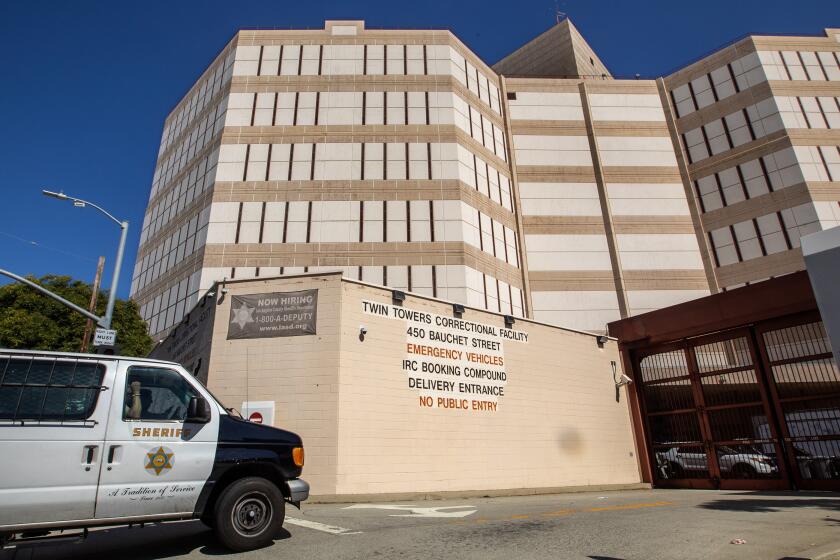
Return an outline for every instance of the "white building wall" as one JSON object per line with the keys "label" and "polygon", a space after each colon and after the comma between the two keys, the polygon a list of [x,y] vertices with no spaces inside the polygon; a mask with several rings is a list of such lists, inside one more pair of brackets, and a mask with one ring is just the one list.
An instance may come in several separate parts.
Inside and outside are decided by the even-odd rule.
{"label": "white building wall", "polygon": [[519,183],[519,194],[523,214],[533,216],[549,216],[554,215],[577,216],[601,216],[601,206],[596,183],[526,183]]}
{"label": "white building wall", "polygon": [[659,96],[655,94],[614,94],[592,93],[589,98],[593,121],[631,121],[635,122],[648,121],[665,122],[665,116]]}
{"label": "white building wall", "polygon": [[532,296],[536,320],[553,324],[558,324],[574,329],[590,331],[605,331],[607,323],[621,319],[615,290],[589,290],[585,291],[567,290],[569,291],[533,292]]}

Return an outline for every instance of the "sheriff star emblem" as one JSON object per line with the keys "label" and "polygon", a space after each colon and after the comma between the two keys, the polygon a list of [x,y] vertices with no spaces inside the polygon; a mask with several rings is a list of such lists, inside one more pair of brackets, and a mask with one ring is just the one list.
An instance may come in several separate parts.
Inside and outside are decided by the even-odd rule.
{"label": "sheriff star emblem", "polygon": [[254,322],[253,314],[256,308],[250,307],[245,303],[242,303],[240,307],[233,312],[234,317],[231,321],[231,323],[238,325],[240,329],[244,329],[247,324]]}
{"label": "sheriff star emblem", "polygon": [[154,447],[146,454],[145,469],[151,474],[158,476],[167,471],[172,469],[174,465],[174,452],[167,448],[161,446],[156,449]]}

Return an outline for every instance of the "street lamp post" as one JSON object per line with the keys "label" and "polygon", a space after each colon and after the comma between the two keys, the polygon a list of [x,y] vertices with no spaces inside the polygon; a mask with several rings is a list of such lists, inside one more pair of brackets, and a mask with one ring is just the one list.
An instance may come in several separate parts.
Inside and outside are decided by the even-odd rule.
{"label": "street lamp post", "polygon": [[117,224],[121,229],[121,234],[114,269],[105,316],[101,322],[102,327],[110,330],[118,283],[128,228],[128,222],[119,220],[111,214],[96,204],[74,197],[67,195],[62,192],[55,192],[43,190],[44,195],[62,200],[67,200],[72,201],[74,206],[82,208],[89,206],[99,211]]}

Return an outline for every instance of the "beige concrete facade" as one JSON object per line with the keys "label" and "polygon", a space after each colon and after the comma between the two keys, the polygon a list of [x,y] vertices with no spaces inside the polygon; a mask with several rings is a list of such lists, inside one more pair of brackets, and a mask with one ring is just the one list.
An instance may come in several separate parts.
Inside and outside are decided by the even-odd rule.
{"label": "beige concrete facade", "polygon": [[[449,32],[366,30],[362,22],[328,22],[322,31],[240,31],[205,74],[221,74],[218,93],[191,92],[167,120],[131,290],[154,336],[164,335],[215,281],[341,269],[345,276],[517,316],[526,315],[523,273],[499,77]],[[214,128],[205,126],[212,112]]]}
{"label": "beige concrete facade", "polygon": [[[461,320],[493,329],[519,340],[382,315],[393,308],[391,289],[349,280],[337,273],[227,282],[225,297],[220,301],[208,296],[204,305],[215,306],[207,386],[228,406],[240,407],[244,401],[272,401],[275,406],[274,424],[302,435],[306,452],[305,478],[310,482],[315,499],[328,500],[423,494],[532,493],[561,488],[633,486],[640,482],[627,396],[623,388],[618,403],[610,362],[618,360],[617,343],[610,339],[600,348],[594,335],[519,319],[507,331],[503,316],[467,307]],[[305,336],[228,340],[230,309],[235,296],[296,291],[318,289],[317,334]],[[464,367],[458,375],[429,375],[404,369],[406,357],[429,363],[467,363],[406,354],[412,340],[429,346],[454,349],[473,348],[472,339],[500,341],[499,349],[479,351],[504,361],[500,366],[484,366],[507,375],[504,381],[475,381],[503,387],[501,396],[478,396],[453,389],[432,394],[430,407],[422,405],[425,392],[410,386],[410,378],[472,382]],[[455,320],[451,303],[409,294],[401,307],[402,311]],[[461,345],[430,341],[432,331],[466,335],[469,340]],[[438,398],[463,401],[467,408],[444,408]],[[411,339],[406,329],[419,325],[425,329],[422,339]],[[364,306],[381,305],[376,314]],[[360,338],[360,326],[366,327],[366,334]]]}
{"label": "beige concrete facade", "polygon": [[822,37],[747,37],[661,80],[616,80],[569,20],[563,20],[490,68],[449,31],[370,30],[361,21],[329,21],[323,30],[239,31],[167,118],[132,282],[132,294],[155,337],[164,337],[215,281],[340,270],[346,277],[508,314],[602,333],[607,322],[803,268],[798,237],[840,223],[840,45],[831,29]]}
{"label": "beige concrete facade", "polygon": [[529,296],[535,319],[592,331],[602,331],[607,322],[709,294],[710,264],[703,260],[690,208],[656,82],[644,80],[606,80],[600,81],[515,77],[503,79],[507,94],[516,169],[515,182],[521,208],[529,282]]}
{"label": "beige concrete facade", "polygon": [[729,289],[805,268],[798,242],[803,235],[840,225],[840,46],[834,30],[826,29],[823,37],[749,36],[663,79],[663,89],[667,92],[686,165],[686,172],[698,213],[697,222],[708,239],[704,246],[715,265],[715,278],[720,289]]}

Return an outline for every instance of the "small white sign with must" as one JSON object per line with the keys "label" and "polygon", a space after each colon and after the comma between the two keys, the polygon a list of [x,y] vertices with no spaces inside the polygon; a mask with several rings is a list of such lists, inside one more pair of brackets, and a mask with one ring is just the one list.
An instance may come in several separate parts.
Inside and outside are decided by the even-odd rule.
{"label": "small white sign with must", "polygon": [[96,328],[93,342],[94,346],[110,346],[115,344],[117,332],[116,330],[100,328]]}

